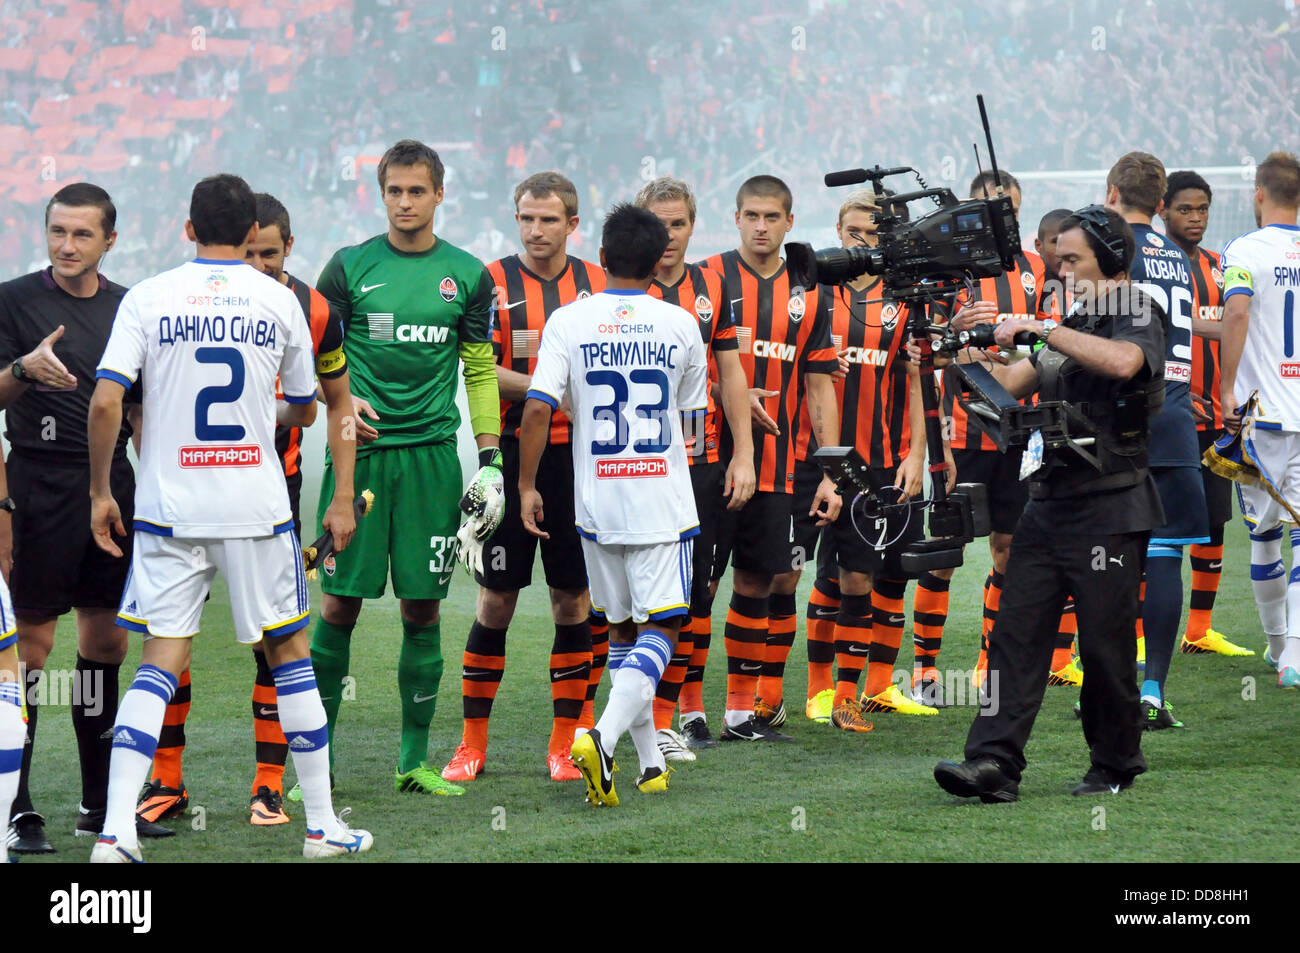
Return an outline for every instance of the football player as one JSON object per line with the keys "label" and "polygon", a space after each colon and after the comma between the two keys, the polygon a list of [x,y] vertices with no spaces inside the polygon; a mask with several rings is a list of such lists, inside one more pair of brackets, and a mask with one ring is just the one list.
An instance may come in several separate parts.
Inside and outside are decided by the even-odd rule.
{"label": "football player", "polygon": [[[91,529],[101,550],[122,559],[111,533],[126,534],[109,479],[114,445],[121,426],[123,395],[145,374],[142,451],[133,525],[135,536],[130,575],[118,615],[119,625],[145,634],[142,663],[119,708],[112,741],[107,813],[91,862],[141,862],[133,807],[154,753],[165,710],[190,659],[205,599],[218,569],[228,582],[238,641],[247,644],[265,640],[281,717],[303,793],[307,825],[303,856],[317,858],[366,851],[374,841],[368,832],[351,829],[332,809],[326,717],[316,685],[304,630],[309,622],[308,590],[283,474],[274,451],[274,423],[307,427],[314,420],[316,387],[308,330],[292,292],[244,263],[245,246],[257,236],[256,201],[246,182],[233,175],[216,175],[195,185],[185,233],[198,247],[194,260],[135,285],[124,298],[99,367],[89,415]],[[278,374],[285,400],[277,410],[274,394]]]}
{"label": "football player", "polygon": [[[269,193],[256,194],[259,229],[256,239],[246,246],[246,261],[294,292],[308,325],[321,397],[326,406],[329,448],[336,472],[335,489],[325,523],[333,529],[336,552],[346,549],[355,530],[353,474],[357,438],[365,439],[361,428],[376,434],[368,425],[357,426],[344,354],[342,322],[321,294],[301,279],[290,275],[283,266],[294,244],[288,210]],[[262,642],[252,645],[256,669],[252,698],[256,769],[250,792],[250,822],[255,826],[273,826],[290,821],[283,807],[283,776],[288,750],[279,719],[275,688]],[[153,778],[141,796],[136,815],[154,822],[183,812],[190,798],[181,777],[186,722],[190,707],[190,671],[181,674],[176,695],[168,706],[154,759]],[[295,533],[301,542],[300,506],[302,428],[282,425],[276,427],[276,451],[286,478]]]}
{"label": "football player", "polygon": [[618,805],[613,779],[615,746],[624,731],[630,731],[641,763],[636,785],[644,793],[666,792],[670,774],[656,742],[652,710],[655,688],[671,656],[681,620],[688,614],[693,541],[698,529],[681,416],[704,417],[707,411],[708,363],[696,316],[646,294],[654,269],[668,243],[668,229],[647,209],[621,203],[613,208],[604,223],[600,256],[606,272],[606,291],[555,311],[544,333],[520,427],[520,509],[527,531],[545,539],[544,499],[535,481],[551,415],[566,399],[572,411],[574,459],[573,505],[590,581],[593,605],[611,625],[611,645],[626,649],[611,655],[612,685],[608,702],[596,726],[572,743],[572,763],[586,780],[588,801],[594,805]]}
{"label": "football player", "polygon": [[[1199,247],[1208,222],[1212,198],[1211,186],[1197,173],[1184,170],[1169,174],[1162,217],[1168,237],[1186,254],[1190,262],[1194,294],[1191,397],[1201,455],[1223,434],[1223,422],[1219,391],[1219,354],[1223,307],[1223,277],[1218,254]],[[1231,483],[1202,463],[1201,473],[1208,510],[1210,542],[1190,545],[1189,556],[1193,575],[1187,624],[1179,647],[1186,654],[1255,655],[1254,651],[1235,644],[1211,627],[1211,618],[1222,571],[1224,528],[1232,516]]]}

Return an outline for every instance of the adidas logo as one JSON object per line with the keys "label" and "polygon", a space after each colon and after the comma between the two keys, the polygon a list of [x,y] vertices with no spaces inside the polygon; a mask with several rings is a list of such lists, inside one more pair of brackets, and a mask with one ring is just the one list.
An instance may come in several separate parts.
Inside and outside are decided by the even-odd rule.
{"label": "adidas logo", "polygon": [[126,605],[122,611],[126,612],[135,613],[137,612],[137,604],[135,600],[133,600],[127,605]]}
{"label": "adidas logo", "polygon": [[137,747],[137,743],[134,738],[129,729],[123,727],[116,732],[113,737],[113,741],[114,745]]}
{"label": "adidas logo", "polygon": [[289,748],[295,750],[310,750],[314,747],[311,741],[301,735],[296,735],[287,742]]}

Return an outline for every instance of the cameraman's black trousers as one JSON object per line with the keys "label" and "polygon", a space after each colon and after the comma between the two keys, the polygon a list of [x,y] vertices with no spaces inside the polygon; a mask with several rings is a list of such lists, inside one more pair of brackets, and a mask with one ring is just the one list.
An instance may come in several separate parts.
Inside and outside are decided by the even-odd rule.
{"label": "cameraman's black trousers", "polygon": [[1093,765],[1118,783],[1147,770],[1140,748],[1139,695],[1136,679],[1135,622],[1149,532],[1108,535],[1062,535],[1051,527],[1048,508],[1031,502],[1021,519],[1012,542],[997,621],[989,639],[989,702],[975,718],[966,743],[965,758],[994,757],[1008,776],[1018,781],[1025,766],[1024,750],[1045,691],[1062,603],[1073,594],[1077,613],[1079,651],[1085,675],[1081,693],[1082,725]]}

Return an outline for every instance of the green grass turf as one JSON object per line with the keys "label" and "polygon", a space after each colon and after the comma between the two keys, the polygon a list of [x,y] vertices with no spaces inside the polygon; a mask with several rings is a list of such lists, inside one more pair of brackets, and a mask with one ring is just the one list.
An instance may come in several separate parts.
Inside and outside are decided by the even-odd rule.
{"label": "green grass turf", "polygon": [[[352,821],[374,832],[376,845],[363,861],[569,860],[852,861],[1271,861],[1300,859],[1296,839],[1278,835],[1294,821],[1286,792],[1293,785],[1295,765],[1289,742],[1300,697],[1280,690],[1261,659],[1178,655],[1168,689],[1188,730],[1145,734],[1142,744],[1151,770],[1123,797],[1076,799],[1068,794],[1088,765],[1081,729],[1071,712],[1078,690],[1051,687],[1031,740],[1020,804],[988,806],[951,799],[931,779],[936,761],[960,757],[973,708],[946,709],[930,719],[877,715],[873,734],[850,736],[802,717],[807,660],[802,630],[787,667],[790,745],[726,744],[679,768],[667,797],[646,797],[635,790],[636,759],[626,737],[618,748],[620,808],[595,810],[584,804],[582,783],[551,783],[543,766],[551,716],[546,669],[552,631],[543,587],[524,591],[510,636],[508,669],[495,706],[487,771],[461,798],[401,796],[391,788],[398,747],[396,656],[401,634],[396,602],[391,597],[367,604],[353,642],[356,700],[343,702],[338,741],[339,784],[335,804],[354,808]],[[204,630],[196,645],[185,776],[197,814],[174,822],[178,837],[143,843],[149,861],[261,861],[298,859],[303,831],[301,805],[288,806],[294,823],[271,829],[250,827],[246,808],[254,769],[250,698],[254,669],[249,650],[235,644],[224,587],[219,587],[205,612]],[[58,854],[24,862],[84,861],[91,842],[72,837],[79,788],[76,754],[67,710],[43,708],[31,788]],[[431,763],[444,765],[460,736],[459,663],[473,609],[475,587],[459,570],[442,616],[446,676],[431,733]],[[974,662],[988,552],[980,541],[955,579],[941,666],[968,670]],[[1239,522],[1231,524],[1215,626],[1263,654],[1248,576],[1248,545]],[[706,678],[706,700],[716,733],[724,694],[723,622],[729,586],[725,581],[714,612],[714,646]],[[59,630],[51,667],[72,667],[75,635],[67,618]],[[121,682],[124,691],[139,660],[140,642],[135,636]],[[810,579],[799,588],[801,625]],[[1242,698],[1246,679],[1254,682],[1256,698]],[[304,511],[312,509],[314,488],[304,493]],[[900,658],[911,668],[907,644]]]}

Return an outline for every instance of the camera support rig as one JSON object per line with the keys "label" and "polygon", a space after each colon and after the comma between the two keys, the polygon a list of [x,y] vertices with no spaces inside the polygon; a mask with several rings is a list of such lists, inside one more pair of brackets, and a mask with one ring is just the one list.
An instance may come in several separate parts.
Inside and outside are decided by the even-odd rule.
{"label": "camera support rig", "polygon": [[[891,299],[907,305],[906,335],[918,344],[931,490],[931,499],[918,505],[929,506],[929,538],[911,545],[901,558],[902,569],[911,572],[959,566],[965,543],[988,532],[987,498],[983,486],[971,484],[949,495],[938,396],[935,385],[930,310],[936,301],[953,302],[961,288],[971,289],[975,278],[994,277],[1012,267],[1022,244],[1012,203],[1001,187],[983,95],[977,97],[995,182],[999,182],[995,196],[959,201],[948,188],[930,188],[912,167],[857,169],[826,174],[825,184],[832,187],[871,181],[880,209],[877,247],[832,248],[814,252],[808,244],[788,243],[785,247],[790,284],[811,287],[817,283],[838,284],[866,273],[882,276],[882,287]],[[844,492],[851,487],[862,491],[861,475],[819,452],[815,456]],[[922,189],[888,196],[883,184],[886,177],[914,173]],[[907,204],[931,198],[938,208],[914,221],[908,219]]]}

